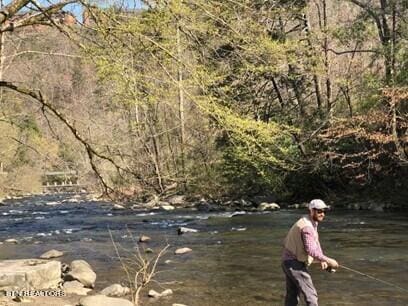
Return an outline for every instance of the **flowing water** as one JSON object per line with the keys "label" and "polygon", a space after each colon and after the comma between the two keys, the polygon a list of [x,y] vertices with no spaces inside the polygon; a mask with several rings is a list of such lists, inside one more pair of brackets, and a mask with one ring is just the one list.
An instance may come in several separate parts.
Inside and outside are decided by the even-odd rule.
{"label": "flowing water", "polygon": [[[118,247],[120,253],[124,258],[134,251],[135,241],[140,234],[148,235],[153,239],[145,246],[153,249],[156,253],[168,243],[171,247],[160,262],[156,279],[175,292],[172,296],[153,301],[145,299],[143,303],[155,305],[170,305],[180,303],[191,306],[242,305],[283,305],[284,291],[284,278],[280,265],[281,243],[288,229],[302,214],[302,210],[282,211],[265,214],[239,214],[235,216],[226,212],[206,213],[189,210],[176,210],[171,212],[118,210],[111,210],[111,204],[73,199],[66,196],[42,196],[10,201],[0,208],[0,241],[13,238],[18,240],[18,244],[5,243],[1,245],[0,259],[34,258],[53,248],[66,252],[60,260],[67,263],[75,259],[85,259],[91,264],[98,276],[95,289],[100,289],[115,282],[126,282],[126,277],[115,254],[109,231]],[[408,214],[353,211],[331,211],[319,228],[323,248],[328,255],[337,259],[339,263],[375,277],[408,289]],[[319,294],[320,305],[408,305],[408,292],[381,283],[341,268],[334,274],[321,271],[317,266],[310,269]],[[176,229],[181,226],[197,229],[199,233],[190,233],[178,236]],[[187,246],[192,249],[191,253],[179,256],[174,255],[174,249]],[[162,291],[158,284],[152,284],[157,291]],[[171,260],[167,265],[164,260]]]}

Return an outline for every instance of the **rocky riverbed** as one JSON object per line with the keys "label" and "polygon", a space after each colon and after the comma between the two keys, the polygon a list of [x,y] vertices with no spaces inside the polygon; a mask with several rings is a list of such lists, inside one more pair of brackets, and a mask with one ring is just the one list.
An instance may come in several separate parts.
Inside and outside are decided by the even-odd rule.
{"label": "rocky riverbed", "polygon": [[[134,257],[137,248],[152,259],[168,244],[168,249],[158,262],[156,279],[160,284],[154,282],[140,295],[144,304],[161,305],[179,304],[200,306],[209,305],[281,305],[284,292],[284,284],[280,266],[281,241],[292,222],[304,212],[302,205],[295,209],[279,209],[272,203],[263,202],[266,210],[260,208],[262,202],[254,209],[245,210],[234,208],[219,209],[210,203],[201,203],[195,207],[167,202],[165,206],[172,205],[174,209],[167,210],[156,204],[152,207],[125,205],[120,206],[82,196],[61,195],[25,198],[5,201],[5,205],[0,206],[0,260],[39,259],[43,257],[51,257],[43,260],[61,263],[61,280],[58,287],[66,291],[77,290],[62,298],[52,297],[32,298],[31,305],[77,305],[84,296],[76,294],[86,292],[88,296],[98,295],[106,288],[114,284],[122,285],[115,289],[131,287],[115,250],[115,245],[123,259]],[[404,268],[408,260],[406,250],[408,246],[405,234],[408,229],[407,216],[402,213],[394,213],[386,211],[352,210],[343,211],[336,209],[328,214],[326,222],[321,225],[320,229],[324,247],[330,255],[347,265],[400,285],[408,281]],[[403,293],[394,288],[384,286],[345,271],[330,275],[313,269],[314,277],[323,305],[408,305],[408,299]],[[66,277],[72,269],[72,263],[85,260],[96,275],[95,281]],[[382,293],[374,299],[367,296],[374,291]],[[19,303],[3,297],[0,303]],[[126,293],[123,297],[110,297],[131,299]],[[349,296],[343,296],[345,291],[350,292]],[[338,304],[331,304],[334,299]]]}

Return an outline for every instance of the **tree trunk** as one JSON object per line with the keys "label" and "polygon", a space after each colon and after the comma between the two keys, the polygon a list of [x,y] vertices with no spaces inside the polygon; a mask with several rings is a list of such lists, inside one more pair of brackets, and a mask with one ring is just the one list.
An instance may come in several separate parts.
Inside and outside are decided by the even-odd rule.
{"label": "tree trunk", "polygon": [[398,156],[399,156],[400,160],[407,161],[407,157],[403,148],[400,143],[397,130],[397,114],[396,105],[399,98],[396,93],[393,93],[389,99],[390,99],[391,113],[391,129],[392,135]]}
{"label": "tree trunk", "polygon": [[[315,91],[317,105],[317,109],[319,114],[322,115],[322,100],[321,87],[319,77],[315,72],[313,75],[313,80]],[[306,33],[306,38],[309,48],[309,52],[311,52],[311,56],[314,56],[316,53],[314,49],[314,47],[310,38],[310,35],[311,29],[309,21],[307,16],[306,14],[302,17],[304,18],[303,23],[304,21],[304,29]]]}
{"label": "tree trunk", "polygon": [[327,35],[328,28],[327,11],[327,5],[326,0],[322,0],[323,8],[323,29],[322,29],[324,36],[324,60],[326,84],[326,100],[327,114],[331,115],[332,109],[332,92],[330,75],[330,71],[329,52],[328,54],[329,47],[329,43]]}
{"label": "tree trunk", "polygon": [[181,62],[182,60],[182,53],[181,44],[180,29],[178,24],[177,26],[177,32],[176,32],[178,60],[179,61],[178,66],[178,93],[179,107],[180,129],[180,139],[181,161],[181,165],[184,188],[186,183],[185,160],[185,125],[184,102],[183,79],[183,74]]}

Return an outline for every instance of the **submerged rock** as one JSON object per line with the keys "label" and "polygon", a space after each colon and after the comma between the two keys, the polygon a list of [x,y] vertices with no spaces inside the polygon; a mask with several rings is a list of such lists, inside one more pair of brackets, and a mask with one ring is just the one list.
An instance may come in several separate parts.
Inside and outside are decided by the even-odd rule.
{"label": "submerged rock", "polygon": [[287,206],[289,207],[287,208],[292,209],[298,209],[302,206],[299,204],[292,204]]}
{"label": "submerged rock", "polygon": [[248,229],[245,227],[237,227],[239,228],[232,227],[231,230],[234,231],[245,231]]}
{"label": "submerged rock", "polygon": [[184,227],[179,227],[177,231],[178,235],[181,235],[185,233],[194,233],[199,232],[197,231],[199,230],[190,228]]}
{"label": "submerged rock", "polygon": [[248,213],[245,211],[237,211],[233,213],[228,217],[234,217],[244,215]]}
{"label": "submerged rock", "polygon": [[170,211],[175,209],[175,207],[169,204],[161,204],[160,208],[161,206],[161,210],[162,209],[166,211]]}
{"label": "submerged rock", "polygon": [[192,249],[186,247],[184,248],[180,248],[175,251],[175,254],[178,255],[186,254],[187,253],[192,252]]}
{"label": "submerged rock", "polygon": [[127,209],[123,206],[119,204],[114,204],[112,208],[112,210],[124,210]]}

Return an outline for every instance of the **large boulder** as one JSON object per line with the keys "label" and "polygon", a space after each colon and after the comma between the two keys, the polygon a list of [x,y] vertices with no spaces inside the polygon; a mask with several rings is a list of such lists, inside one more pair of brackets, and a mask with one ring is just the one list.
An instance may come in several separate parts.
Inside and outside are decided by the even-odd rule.
{"label": "large boulder", "polygon": [[50,261],[35,259],[22,259],[18,260],[8,260],[0,261],[0,290],[16,289],[18,288],[22,289],[26,288],[37,289],[42,289],[57,288],[61,280],[61,263],[57,261]]}
{"label": "large boulder", "polygon": [[85,287],[93,288],[96,280],[96,275],[89,264],[86,261],[82,260],[74,260],[70,265],[70,270],[65,277],[65,280],[77,280],[82,283]]}
{"label": "large boulder", "polygon": [[134,304],[128,300],[121,298],[116,298],[108,297],[104,295],[93,295],[95,296],[90,296],[83,298],[79,301],[79,305],[82,306],[134,306]]}

